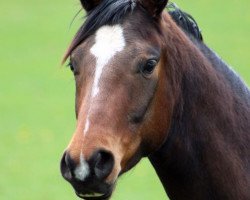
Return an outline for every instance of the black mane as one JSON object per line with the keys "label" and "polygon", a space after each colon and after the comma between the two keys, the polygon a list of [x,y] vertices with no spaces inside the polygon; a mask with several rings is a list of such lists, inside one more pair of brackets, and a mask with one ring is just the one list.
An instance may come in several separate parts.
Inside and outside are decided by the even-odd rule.
{"label": "black mane", "polygon": [[209,61],[218,72],[223,74],[235,93],[241,97],[249,106],[250,104],[250,92],[248,88],[244,83],[237,73],[232,70],[218,55],[205,44],[203,42],[203,38],[200,30],[197,23],[192,16],[178,8],[175,4],[171,3],[167,5],[168,11],[168,12],[176,23],[186,34],[195,45],[203,54]]}
{"label": "black mane", "polygon": [[169,3],[167,7],[168,8],[168,12],[176,23],[189,37],[190,35],[200,41],[203,41],[203,38],[200,30],[197,23],[192,16],[178,8],[176,5],[177,4]]}

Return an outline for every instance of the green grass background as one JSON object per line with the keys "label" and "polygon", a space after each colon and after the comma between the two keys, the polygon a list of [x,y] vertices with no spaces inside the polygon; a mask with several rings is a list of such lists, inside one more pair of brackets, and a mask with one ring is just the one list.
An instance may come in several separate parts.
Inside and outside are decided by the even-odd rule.
{"label": "green grass background", "polygon": [[[59,171],[59,164],[60,158],[72,135],[75,126],[74,105],[74,81],[70,71],[64,67],[60,67],[60,61],[65,50],[76,30],[82,22],[82,18],[78,17],[70,28],[70,22],[80,6],[77,0],[44,0],[40,1],[30,0],[16,0],[12,1],[2,0],[0,4],[0,170],[0,200],[50,200],[77,199],[70,185],[61,178]],[[220,0],[198,0],[176,0],[179,6],[193,15],[201,27],[206,43],[211,47],[241,75],[246,82],[250,85],[250,0]],[[154,171],[146,159],[120,179],[112,200],[150,200],[167,199]]]}

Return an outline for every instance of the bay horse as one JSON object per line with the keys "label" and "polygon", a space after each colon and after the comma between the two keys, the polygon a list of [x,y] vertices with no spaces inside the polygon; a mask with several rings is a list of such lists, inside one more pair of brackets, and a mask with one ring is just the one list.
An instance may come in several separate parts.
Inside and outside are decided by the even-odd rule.
{"label": "bay horse", "polygon": [[118,177],[132,168],[144,157],[148,157],[171,200],[219,200],[250,200],[250,93],[248,88],[238,76],[211,50],[204,43],[196,22],[181,10],[164,12],[168,0],[81,0],[81,4],[87,13],[86,21],[78,31],[67,52],[64,61],[69,58],[69,65],[74,74],[76,85],[76,111],[77,123],[75,132],[61,160],[61,174],[73,187],[77,195],[82,199],[101,200],[110,199]]}

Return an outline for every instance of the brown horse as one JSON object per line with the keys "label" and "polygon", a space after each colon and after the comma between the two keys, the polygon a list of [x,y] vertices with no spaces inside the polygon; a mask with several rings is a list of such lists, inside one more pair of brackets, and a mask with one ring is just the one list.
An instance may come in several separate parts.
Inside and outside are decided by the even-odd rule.
{"label": "brown horse", "polygon": [[163,11],[168,0],[81,0],[82,6],[87,12],[87,19],[75,37],[66,55],[65,60],[70,57],[70,66],[75,75],[76,87],[76,108],[77,124],[75,132],[71,141],[61,160],[61,171],[64,178],[72,184],[78,196],[84,199],[109,199],[118,177],[136,165],[142,157],[149,157],[170,199],[179,200],[211,199],[250,200],[250,92],[238,76],[212,51],[191,30],[195,30],[195,23],[187,20],[187,29],[183,24],[182,17],[177,18],[177,24],[173,20],[176,16]]}

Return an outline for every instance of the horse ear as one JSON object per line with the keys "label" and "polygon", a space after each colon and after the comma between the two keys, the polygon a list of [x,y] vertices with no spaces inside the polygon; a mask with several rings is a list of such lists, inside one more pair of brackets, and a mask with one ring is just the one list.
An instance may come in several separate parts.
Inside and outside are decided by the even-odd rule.
{"label": "horse ear", "polygon": [[166,6],[168,2],[168,0],[139,0],[139,1],[143,8],[144,7],[150,14],[150,15],[154,17],[154,18],[158,18],[159,17]]}
{"label": "horse ear", "polygon": [[95,8],[97,6],[98,6],[101,1],[102,0],[80,0],[81,3],[84,9],[88,12]]}

